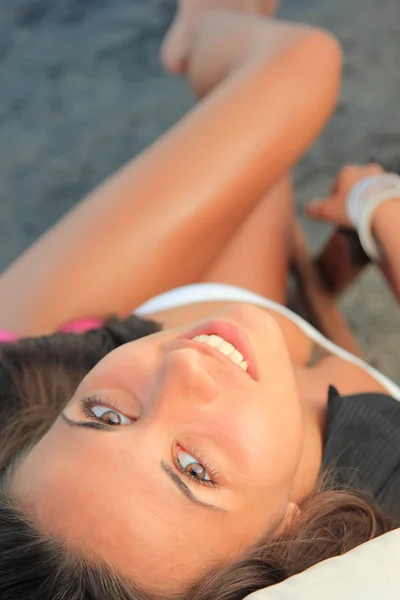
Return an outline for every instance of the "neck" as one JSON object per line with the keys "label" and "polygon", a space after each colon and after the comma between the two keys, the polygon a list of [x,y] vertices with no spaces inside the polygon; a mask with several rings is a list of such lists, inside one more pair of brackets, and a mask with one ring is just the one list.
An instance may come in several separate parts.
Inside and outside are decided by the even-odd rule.
{"label": "neck", "polygon": [[318,373],[315,369],[295,366],[294,371],[303,412],[304,432],[304,441],[302,455],[297,473],[295,478],[292,496],[292,501],[297,503],[314,490],[318,479],[322,464],[324,432],[326,428],[328,387],[318,380]]}

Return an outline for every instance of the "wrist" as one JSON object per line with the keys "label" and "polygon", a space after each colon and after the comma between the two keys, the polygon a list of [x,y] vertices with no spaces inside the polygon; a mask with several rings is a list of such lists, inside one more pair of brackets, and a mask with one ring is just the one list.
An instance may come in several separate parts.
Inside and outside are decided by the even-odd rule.
{"label": "wrist", "polygon": [[377,207],[372,216],[372,220],[371,224],[372,228],[372,233],[378,235],[382,228],[388,220],[400,220],[400,204],[398,198],[392,198],[384,202]]}
{"label": "wrist", "polygon": [[[385,205],[400,198],[400,177],[393,173],[385,173],[385,174],[369,177],[359,181],[352,189],[346,201],[346,211],[349,221],[356,229],[362,246],[366,254],[374,261],[379,261],[381,254],[380,249],[374,237],[373,221],[378,213],[376,212]],[[381,217],[378,217],[378,228],[381,221]]]}
{"label": "wrist", "polygon": [[372,231],[373,235],[379,239],[382,239],[382,234],[385,229],[385,225],[389,222],[394,223],[396,220],[400,222],[400,205],[399,198],[394,197],[394,198],[389,199],[377,207],[373,214],[371,223]]}

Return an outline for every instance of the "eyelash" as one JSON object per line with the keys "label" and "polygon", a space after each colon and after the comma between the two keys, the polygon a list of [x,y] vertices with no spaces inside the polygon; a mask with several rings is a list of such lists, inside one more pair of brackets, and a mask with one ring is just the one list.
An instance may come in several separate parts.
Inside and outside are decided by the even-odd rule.
{"label": "eyelash", "polygon": [[193,447],[185,446],[184,452],[196,459],[207,472],[211,478],[211,481],[205,480],[199,480],[195,477],[189,473],[184,470],[180,464],[177,456],[174,456],[173,459],[175,465],[178,471],[181,473],[191,481],[193,481],[199,485],[207,487],[215,487],[219,488],[218,478],[219,476],[218,472],[213,465],[211,465],[205,457]]}
{"label": "eyelash", "polygon": [[[177,455],[173,457],[174,464],[178,471],[190,480],[199,485],[207,487],[219,487],[218,479],[219,475],[217,470],[209,462],[196,448],[186,446],[184,452],[194,457],[207,472],[211,479],[210,481],[204,480],[199,480],[195,477],[183,469],[179,462]],[[93,421],[104,423],[103,420],[95,415],[92,409],[93,406],[101,405],[119,413],[122,412],[119,406],[114,401],[94,396],[81,399],[81,412],[85,417]],[[109,423],[107,427],[120,427],[121,425]]]}
{"label": "eyelash", "polygon": [[[121,410],[116,403],[111,400],[105,399],[99,397],[91,396],[92,397],[83,398],[81,401],[81,410],[83,415],[88,418],[97,422],[105,424],[103,420],[95,415],[92,409],[93,406],[101,405],[113,411],[124,414]],[[121,426],[117,424],[107,423],[107,427],[116,427]]]}

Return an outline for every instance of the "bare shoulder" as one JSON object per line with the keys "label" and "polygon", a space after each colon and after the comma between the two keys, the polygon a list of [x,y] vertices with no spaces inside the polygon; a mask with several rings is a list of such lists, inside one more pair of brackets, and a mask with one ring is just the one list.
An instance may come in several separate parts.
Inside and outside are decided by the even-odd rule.
{"label": "bare shoulder", "polygon": [[321,359],[314,368],[319,379],[326,384],[326,390],[329,385],[333,385],[337,388],[341,395],[349,395],[361,393],[372,392],[387,393],[387,391],[380,382],[379,382],[369,373],[360,367],[333,355],[328,355]]}

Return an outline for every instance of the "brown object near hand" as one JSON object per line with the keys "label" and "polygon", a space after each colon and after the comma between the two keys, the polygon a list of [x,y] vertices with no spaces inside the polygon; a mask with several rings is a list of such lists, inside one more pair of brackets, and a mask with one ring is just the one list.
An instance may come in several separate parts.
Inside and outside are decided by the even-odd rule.
{"label": "brown object near hand", "polygon": [[346,228],[340,227],[336,229],[328,240],[321,253],[314,261],[323,285],[327,292],[337,298],[354,282],[367,266],[371,264],[370,259],[362,247],[357,234],[354,230]]}
{"label": "brown object near hand", "polygon": [[329,339],[346,350],[357,356],[362,357],[362,351],[346,320],[341,313],[337,303],[338,298],[350,285],[370,262],[361,247],[355,233],[340,229],[336,230],[330,238],[319,256],[313,258],[310,252],[306,237],[299,222],[294,222],[293,232],[292,261],[292,270],[296,279],[296,287],[294,301],[296,310],[310,322]]}

